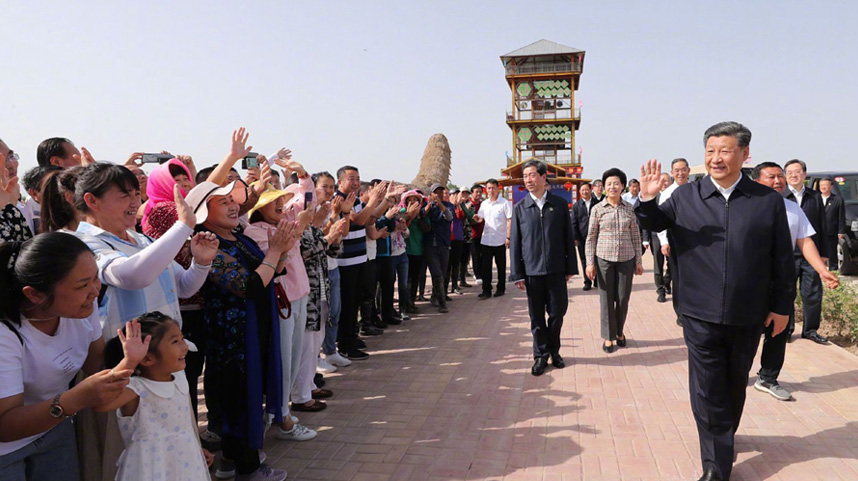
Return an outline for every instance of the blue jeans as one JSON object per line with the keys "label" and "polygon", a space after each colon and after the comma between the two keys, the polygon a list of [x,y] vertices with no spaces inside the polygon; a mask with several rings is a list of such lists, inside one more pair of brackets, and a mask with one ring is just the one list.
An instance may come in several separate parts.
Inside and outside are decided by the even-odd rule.
{"label": "blue jeans", "polygon": [[396,274],[396,279],[398,291],[399,305],[399,309],[404,312],[409,299],[408,283],[409,275],[409,259],[407,253],[403,253],[393,257],[393,267]]}
{"label": "blue jeans", "polygon": [[80,472],[78,461],[74,426],[70,420],[65,420],[29,444],[13,452],[0,456],[0,481],[78,481]]}
{"label": "blue jeans", "polygon": [[322,351],[327,355],[334,354],[337,352],[336,344],[339,319],[341,308],[340,275],[338,267],[328,271],[328,276],[330,284],[330,297],[329,301],[330,317],[330,322],[326,325],[325,336],[322,347]]}

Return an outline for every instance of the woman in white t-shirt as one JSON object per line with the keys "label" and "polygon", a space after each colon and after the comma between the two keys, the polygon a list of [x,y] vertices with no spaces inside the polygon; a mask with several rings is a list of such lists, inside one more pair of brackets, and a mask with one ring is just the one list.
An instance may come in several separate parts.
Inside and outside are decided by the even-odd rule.
{"label": "woman in white t-shirt", "polygon": [[[104,345],[96,302],[100,287],[94,255],[82,241],[67,233],[53,232],[40,235],[23,243],[8,243],[0,245],[0,310],[0,454],[0,480],[78,480],[79,474],[74,428],[68,419],[82,409],[97,406],[116,398],[128,383],[131,372],[120,365],[115,370],[102,370]],[[89,376],[70,390],[69,384],[80,369]]]}

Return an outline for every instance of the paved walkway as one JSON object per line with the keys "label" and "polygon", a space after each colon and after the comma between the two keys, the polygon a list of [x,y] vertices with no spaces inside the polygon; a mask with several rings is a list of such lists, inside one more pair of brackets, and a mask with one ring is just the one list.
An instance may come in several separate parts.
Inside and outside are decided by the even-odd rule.
{"label": "paved walkway", "polygon": [[[391,329],[379,338],[368,338],[371,358],[325,377],[335,394],[326,412],[301,414],[301,422],[319,431],[317,440],[301,443],[278,441],[270,431],[265,444],[269,462],[289,471],[289,479],[358,481],[421,480],[691,480],[700,476],[697,437],[688,399],[686,350],[670,304],[657,304],[651,270],[636,279],[626,331],[628,347],[611,354],[602,353],[600,336],[598,291],[582,292],[580,275],[570,282],[572,296],[562,333],[566,370],[551,369],[541,378],[529,375],[531,340],[524,293],[509,284],[506,297],[478,302],[476,287],[451,301],[449,315],[426,314]],[[789,345],[781,383],[794,394],[795,402],[780,402],[749,387],[747,406],[737,441],[739,453],[732,480],[858,480],[858,358],[834,346],[822,346],[800,339]],[[435,311],[425,304],[424,313]]]}

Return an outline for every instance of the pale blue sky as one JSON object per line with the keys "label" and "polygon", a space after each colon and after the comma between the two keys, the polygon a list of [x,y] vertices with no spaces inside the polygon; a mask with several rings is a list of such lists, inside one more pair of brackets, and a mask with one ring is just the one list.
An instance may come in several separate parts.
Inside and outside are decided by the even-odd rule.
{"label": "pale blue sky", "polygon": [[130,152],[167,150],[193,155],[200,167],[218,162],[226,151],[233,128],[246,126],[255,150],[266,154],[286,145],[312,171],[356,164],[364,176],[412,180],[428,138],[437,131],[447,135],[453,154],[452,182],[462,184],[498,175],[512,141],[503,116],[511,101],[498,56],[543,38],[587,51],[578,97],[584,104],[577,140],[584,153],[584,176],[598,176],[608,167],[619,166],[635,177],[641,161],[685,156],[694,164],[702,163],[702,133],[711,123],[738,119],[755,134],[750,148],[755,161],[803,158],[813,171],[825,168],[858,169],[850,154],[856,131],[858,59],[858,3],[773,1],[675,2],[484,1],[382,2],[344,1],[312,2],[146,2],[102,1],[81,3],[2,0],[0,38],[0,137],[22,155],[22,172],[35,164],[35,148],[44,137],[65,136],[90,149],[97,158],[121,163]]}

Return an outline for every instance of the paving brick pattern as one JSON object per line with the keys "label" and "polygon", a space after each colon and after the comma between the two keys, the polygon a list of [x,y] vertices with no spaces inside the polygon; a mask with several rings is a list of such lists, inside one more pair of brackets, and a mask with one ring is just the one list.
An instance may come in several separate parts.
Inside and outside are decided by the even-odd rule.
{"label": "paving brick pattern", "polygon": [[[371,357],[326,377],[335,395],[325,412],[300,414],[301,422],[319,431],[318,439],[302,443],[279,441],[269,431],[265,446],[270,464],[289,471],[289,479],[354,481],[493,480],[575,481],[622,480],[696,480],[700,473],[697,436],[688,398],[686,350],[670,304],[657,304],[650,268],[636,279],[627,326],[628,347],[609,355],[602,351],[599,336],[599,300],[597,291],[582,292],[580,276],[570,281],[570,303],[562,333],[565,370],[549,369],[542,377],[530,376],[531,338],[524,293],[510,284],[504,297],[480,301],[476,286],[450,301],[450,313],[442,316],[423,303],[422,314],[376,338],[367,338]],[[822,346],[800,339],[789,345],[781,383],[794,394],[794,402],[781,402],[750,387],[742,426],[737,436],[738,456],[732,480],[858,480],[858,358],[834,346]]]}

